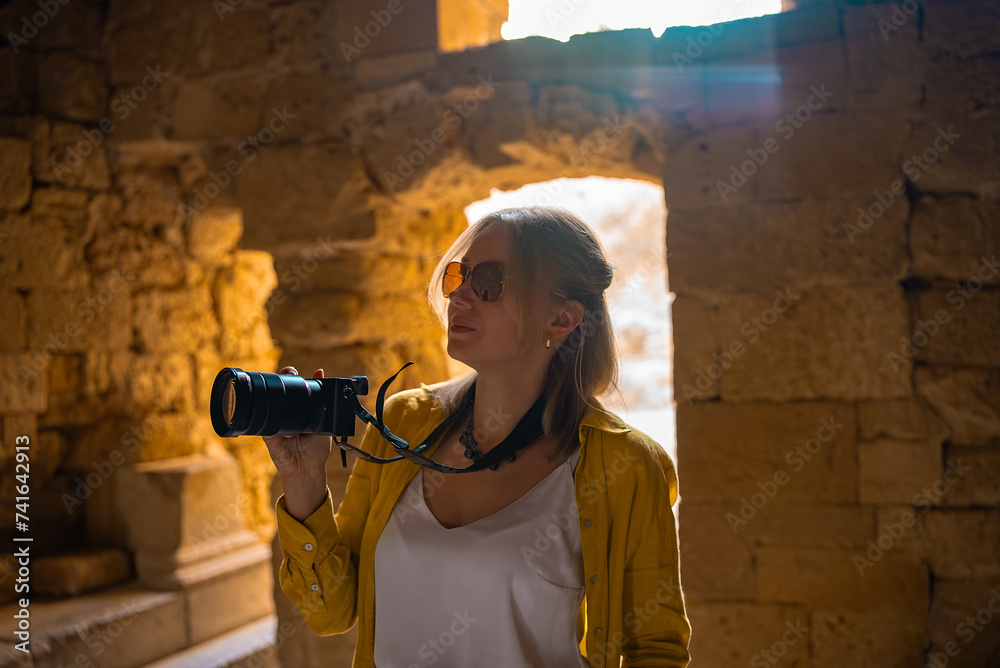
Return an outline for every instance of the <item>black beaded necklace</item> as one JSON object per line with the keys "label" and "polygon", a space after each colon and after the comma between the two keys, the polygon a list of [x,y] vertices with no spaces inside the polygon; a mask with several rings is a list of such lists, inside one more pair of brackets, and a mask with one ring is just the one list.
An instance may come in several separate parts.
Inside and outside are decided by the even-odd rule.
{"label": "black beaded necklace", "polygon": [[[545,397],[544,392],[520,421],[510,435],[494,448],[497,452],[490,451],[495,455],[502,455],[499,459],[488,465],[489,470],[496,470],[502,461],[516,461],[516,451],[522,449],[544,434],[541,418],[545,403]],[[476,463],[483,455],[474,436],[474,408],[475,388],[474,384],[469,393],[468,404],[469,415],[467,424],[459,438],[459,443],[465,447],[464,456]]]}

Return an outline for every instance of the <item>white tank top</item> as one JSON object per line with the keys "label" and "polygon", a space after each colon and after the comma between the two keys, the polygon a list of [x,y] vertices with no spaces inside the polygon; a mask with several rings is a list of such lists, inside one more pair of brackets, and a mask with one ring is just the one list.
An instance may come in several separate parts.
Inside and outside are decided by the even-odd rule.
{"label": "white tank top", "polygon": [[375,557],[375,611],[374,658],[377,668],[461,667],[494,668],[544,667],[586,667],[575,631],[576,614],[584,596],[582,551],[573,474],[580,450],[512,504],[478,521],[448,530],[430,512],[423,495],[423,469],[416,474],[397,503],[378,542]]}

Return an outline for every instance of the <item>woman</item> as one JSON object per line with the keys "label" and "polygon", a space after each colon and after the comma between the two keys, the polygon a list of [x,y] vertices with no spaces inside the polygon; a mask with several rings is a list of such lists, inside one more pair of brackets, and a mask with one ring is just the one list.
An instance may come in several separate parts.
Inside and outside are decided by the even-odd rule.
{"label": "woman", "polygon": [[[474,371],[446,382],[397,393],[385,402],[385,426],[415,447],[450,416],[454,423],[427,452],[437,463],[464,468],[499,447],[504,459],[475,473],[443,474],[405,460],[384,465],[357,460],[336,514],[325,480],[332,439],[315,435],[265,438],[285,488],[276,509],[282,553],[280,584],[317,634],[341,633],[359,621],[354,666],[598,666],[675,666],[686,666],[690,630],[680,589],[678,548],[672,507],[678,492],[673,464],[659,445],[602,408],[596,397],[616,384],[617,356],[604,293],[613,273],[593,231],[571,213],[551,208],[507,209],[484,217],[460,236],[435,269],[429,298],[448,330],[448,354]],[[381,458],[396,452],[370,425],[360,447]]]}

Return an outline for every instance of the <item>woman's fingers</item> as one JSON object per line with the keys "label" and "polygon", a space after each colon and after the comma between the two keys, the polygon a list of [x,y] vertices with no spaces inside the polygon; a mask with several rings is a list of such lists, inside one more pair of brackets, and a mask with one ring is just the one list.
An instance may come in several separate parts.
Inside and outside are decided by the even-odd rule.
{"label": "woman's fingers", "polygon": [[324,370],[321,368],[315,371],[313,375],[313,378],[324,378]]}

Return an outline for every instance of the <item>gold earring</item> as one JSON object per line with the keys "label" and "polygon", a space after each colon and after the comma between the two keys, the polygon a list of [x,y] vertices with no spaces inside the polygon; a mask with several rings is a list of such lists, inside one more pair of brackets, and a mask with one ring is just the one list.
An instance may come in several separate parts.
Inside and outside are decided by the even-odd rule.
{"label": "gold earring", "polygon": [[550,336],[547,336],[545,342],[545,348],[550,350],[551,346],[551,340]]}

